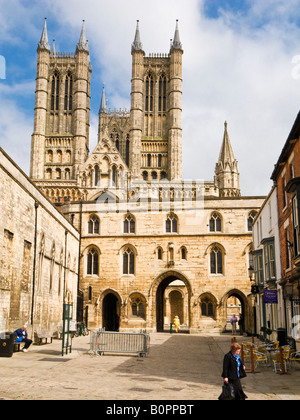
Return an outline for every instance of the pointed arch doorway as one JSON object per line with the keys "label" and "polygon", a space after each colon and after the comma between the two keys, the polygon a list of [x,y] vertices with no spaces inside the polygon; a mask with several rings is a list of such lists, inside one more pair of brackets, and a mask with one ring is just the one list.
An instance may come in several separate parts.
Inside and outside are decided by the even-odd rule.
{"label": "pointed arch doorway", "polygon": [[112,293],[108,293],[104,298],[103,300],[102,307],[102,324],[106,331],[111,331],[115,332],[119,331],[120,308],[119,301],[116,295]]}
{"label": "pointed arch doorway", "polygon": [[[165,294],[166,290],[170,284],[174,282],[179,280],[184,283],[185,288],[186,292],[184,298],[183,296],[181,306],[182,313],[186,314],[184,321],[189,331],[190,323],[190,302],[192,294],[191,286],[188,280],[182,273],[174,271],[170,271],[163,274],[157,278],[154,282],[152,286],[153,306],[153,313],[155,314],[156,330],[158,332],[164,332],[165,301],[166,296]],[[173,321],[174,320],[169,320],[169,323]]]}

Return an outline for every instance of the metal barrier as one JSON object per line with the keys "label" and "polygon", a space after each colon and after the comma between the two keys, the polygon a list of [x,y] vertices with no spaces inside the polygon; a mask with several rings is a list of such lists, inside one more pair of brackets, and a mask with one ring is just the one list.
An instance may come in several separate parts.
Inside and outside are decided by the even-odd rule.
{"label": "metal barrier", "polygon": [[113,332],[100,331],[91,333],[90,348],[95,354],[100,355],[104,355],[104,353],[132,353],[136,354],[140,357],[145,356],[149,353],[150,347],[150,338],[149,334],[143,333],[133,333]]}

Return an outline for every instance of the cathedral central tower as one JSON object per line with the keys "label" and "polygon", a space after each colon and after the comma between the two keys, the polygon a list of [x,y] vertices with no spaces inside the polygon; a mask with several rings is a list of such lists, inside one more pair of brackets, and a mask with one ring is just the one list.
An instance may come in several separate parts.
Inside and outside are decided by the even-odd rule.
{"label": "cathedral central tower", "polygon": [[174,38],[169,53],[153,53],[146,57],[140,38],[139,22],[138,20],[134,42],[132,46],[132,77],[131,100],[131,155],[130,167],[134,180],[142,177],[145,181],[167,179],[171,180],[182,180],[182,128],[181,124],[182,104],[182,59],[183,51],[177,21]]}

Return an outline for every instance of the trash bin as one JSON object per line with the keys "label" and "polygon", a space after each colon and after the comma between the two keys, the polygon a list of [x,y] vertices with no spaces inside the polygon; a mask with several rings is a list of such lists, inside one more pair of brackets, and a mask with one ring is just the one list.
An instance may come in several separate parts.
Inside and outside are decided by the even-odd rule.
{"label": "trash bin", "polygon": [[10,332],[3,332],[1,333],[0,334],[0,357],[12,357],[14,350],[15,334]]}

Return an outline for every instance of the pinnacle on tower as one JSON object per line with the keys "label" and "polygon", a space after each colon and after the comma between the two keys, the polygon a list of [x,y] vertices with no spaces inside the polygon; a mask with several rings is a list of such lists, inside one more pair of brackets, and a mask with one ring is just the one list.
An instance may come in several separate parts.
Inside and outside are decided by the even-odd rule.
{"label": "pinnacle on tower", "polygon": [[45,18],[43,30],[42,35],[40,41],[38,45],[38,50],[46,50],[50,52],[50,46],[48,41],[47,28],[47,23],[46,25],[47,18]]}
{"label": "pinnacle on tower", "polygon": [[100,109],[99,113],[107,113],[107,108],[105,94],[105,86],[103,86],[102,94],[101,105],[100,104]]}
{"label": "pinnacle on tower", "polygon": [[89,53],[89,47],[88,42],[86,38],[85,29],[85,20],[83,20],[81,32],[79,41],[77,45],[77,51],[84,51]]}
{"label": "pinnacle on tower", "polygon": [[53,42],[51,52],[51,56],[55,56],[56,52],[55,47],[55,41],[53,38]]}
{"label": "pinnacle on tower", "polygon": [[183,50],[182,44],[180,40],[179,30],[178,21],[177,19],[176,22],[176,27],[173,42],[171,46],[171,50]]}
{"label": "pinnacle on tower", "polygon": [[228,132],[228,125],[227,121],[225,121],[224,126],[225,127],[223,141],[219,157],[219,163],[223,163],[223,167],[226,163],[232,164],[236,162],[230,140]]}
{"label": "pinnacle on tower", "polygon": [[134,41],[132,45],[132,52],[136,51],[140,51],[144,52],[140,37],[139,24],[139,20],[137,20],[137,25],[136,30],[135,37]]}

